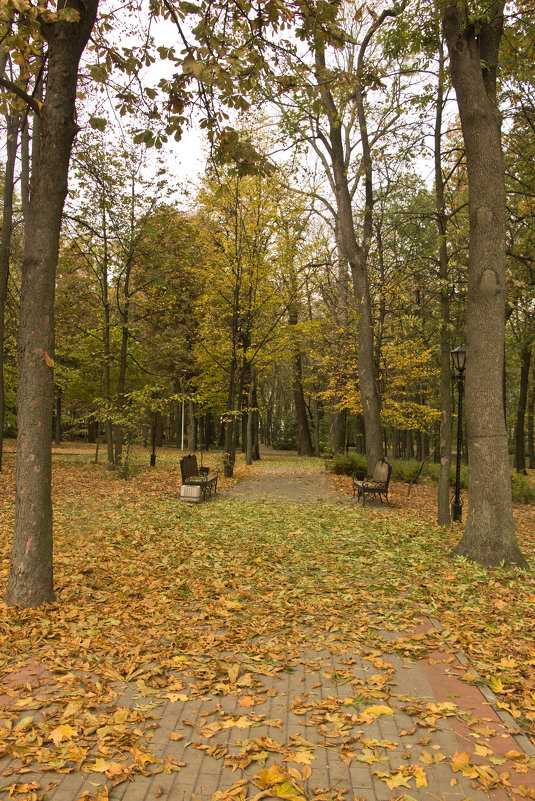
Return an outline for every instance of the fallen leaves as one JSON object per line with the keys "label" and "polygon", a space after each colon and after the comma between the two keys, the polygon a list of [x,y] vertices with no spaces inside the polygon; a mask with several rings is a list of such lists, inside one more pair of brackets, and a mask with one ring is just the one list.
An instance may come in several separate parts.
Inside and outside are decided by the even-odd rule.
{"label": "fallen leaves", "polygon": [[[472,724],[475,756],[489,765],[475,765],[473,756],[433,748],[437,730],[461,712],[455,703],[397,699],[392,694],[393,667],[386,652],[418,657],[434,650],[466,650],[482,678],[524,727],[535,727],[535,623],[530,610],[535,596],[535,580],[529,575],[498,570],[491,573],[447,556],[455,536],[419,519],[378,514],[335,504],[293,505],[234,501],[187,507],[178,501],[175,466],[122,483],[110,478],[102,468],[80,462],[55,468],[56,574],[58,603],[38,610],[11,610],[0,604],[0,669],[2,676],[15,675],[31,658],[42,671],[40,682],[0,682],[5,708],[0,714],[0,752],[13,772],[41,768],[60,773],[81,770],[110,785],[138,776],[180,769],[181,765],[161,758],[155,747],[159,715],[165,703],[184,709],[179,730],[169,733],[170,746],[200,751],[237,773],[235,784],[213,801],[244,801],[251,788],[238,772],[252,769],[257,797],[337,799],[332,788],[310,788],[320,755],[326,750],[348,767],[370,767],[376,778],[394,792],[422,786],[433,766],[451,764],[453,778],[466,779],[487,789],[506,785],[506,775],[533,769],[518,751],[497,754],[485,740],[497,734],[491,723]],[[283,677],[302,663],[304,650],[313,646],[334,654],[336,666],[308,656],[307,669],[315,683],[281,700],[284,710],[269,706],[278,693],[264,689],[261,677]],[[411,719],[399,742],[385,739],[377,729],[388,724],[400,706]],[[411,625],[428,614],[441,619],[444,629],[410,634]],[[420,727],[430,738],[409,752],[401,742]],[[7,565],[11,521],[3,512],[1,554]],[[295,715],[304,733],[288,738],[285,714]],[[407,761],[394,771],[384,769],[392,755]],[[355,653],[364,659],[369,672],[357,676]],[[407,632],[401,639],[384,640],[380,632]],[[5,473],[0,474],[4,499],[10,496]],[[525,552],[533,550],[533,535],[526,533]],[[313,692],[328,682],[332,695]],[[452,656],[440,660],[459,673]],[[187,711],[198,702],[197,717]]]}
{"label": "fallen leaves", "polygon": [[420,766],[414,765],[406,765],[392,772],[387,772],[375,770],[373,774],[378,776],[381,780],[385,782],[390,789],[395,789],[399,787],[405,787],[410,789],[413,780],[416,788],[427,786],[427,776],[425,772]]}

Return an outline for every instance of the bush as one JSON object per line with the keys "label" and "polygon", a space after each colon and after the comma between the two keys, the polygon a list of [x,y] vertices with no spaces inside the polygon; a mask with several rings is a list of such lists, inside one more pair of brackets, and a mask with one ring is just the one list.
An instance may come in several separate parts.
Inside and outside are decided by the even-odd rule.
{"label": "bush", "polygon": [[363,454],[351,453],[353,454],[346,454],[340,453],[334,455],[326,464],[327,468],[332,472],[338,475],[355,475],[356,472],[366,472],[366,456]]}
{"label": "bush", "polygon": [[512,493],[513,501],[517,503],[524,503],[526,504],[535,502],[535,489],[529,481],[527,477],[513,470],[511,477],[512,479]]}
{"label": "bush", "polygon": [[[367,474],[367,466],[365,454],[336,454],[326,462],[326,467],[332,472],[339,475],[354,475],[359,471]],[[514,503],[535,503],[535,488],[527,477],[512,470],[512,495]],[[417,477],[421,462],[414,460],[387,459],[392,466],[392,479],[409,483]],[[438,482],[439,472],[439,465],[432,462],[426,462],[423,467],[422,475],[427,476]],[[468,489],[468,466],[461,463],[460,482],[461,488]],[[450,485],[455,486],[456,465],[455,460],[452,460],[450,479]]]}

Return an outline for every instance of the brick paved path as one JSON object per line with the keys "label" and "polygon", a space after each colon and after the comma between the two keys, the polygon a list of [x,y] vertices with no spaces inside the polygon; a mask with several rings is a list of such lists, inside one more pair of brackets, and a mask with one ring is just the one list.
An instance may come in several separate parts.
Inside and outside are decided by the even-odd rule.
{"label": "brick paved path", "polygon": [[[2,782],[4,788],[13,782],[36,783],[47,793],[14,795],[18,798],[43,798],[49,801],[73,801],[80,798],[106,798],[129,801],[151,801],[158,798],[175,801],[206,801],[223,798],[241,801],[266,791],[264,797],[307,798],[325,801],[387,801],[391,799],[455,801],[501,801],[509,797],[501,790],[475,790],[470,779],[451,769],[453,754],[468,753],[473,764],[489,762],[473,754],[486,746],[491,754],[517,753],[509,768],[514,784],[535,789],[535,770],[515,774],[514,766],[522,766],[519,743],[511,736],[512,728],[500,721],[478,689],[453,678],[449,654],[424,662],[403,661],[394,655],[361,657],[345,651],[343,644],[333,641],[331,650],[296,652],[289,655],[287,671],[275,673],[266,665],[257,676],[250,672],[251,663],[229,655],[222,657],[222,670],[232,677],[230,694],[208,692],[205,683],[183,675],[184,691],[160,699],[143,697],[136,685],[119,684],[117,706],[144,709],[151,705],[154,718],[145,734],[142,752],[181,769],[137,777],[113,786],[113,777],[91,772],[15,774]],[[396,777],[402,785],[390,788],[377,772]],[[280,770],[270,774],[276,781],[270,785],[265,769],[277,764]],[[5,757],[0,764],[3,772],[10,766]],[[147,773],[159,764],[147,762]],[[6,788],[0,798],[8,798]]]}

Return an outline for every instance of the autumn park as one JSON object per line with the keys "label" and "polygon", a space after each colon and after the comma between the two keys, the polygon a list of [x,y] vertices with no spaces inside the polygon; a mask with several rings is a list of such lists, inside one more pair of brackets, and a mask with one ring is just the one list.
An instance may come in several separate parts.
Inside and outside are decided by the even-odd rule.
{"label": "autumn park", "polygon": [[535,799],[535,379],[533,367],[535,288],[535,7],[532,0],[380,0],[369,4],[339,0],[130,0],[117,7],[107,0],[5,0],[0,7],[1,186],[0,275],[0,801],[521,801]]}

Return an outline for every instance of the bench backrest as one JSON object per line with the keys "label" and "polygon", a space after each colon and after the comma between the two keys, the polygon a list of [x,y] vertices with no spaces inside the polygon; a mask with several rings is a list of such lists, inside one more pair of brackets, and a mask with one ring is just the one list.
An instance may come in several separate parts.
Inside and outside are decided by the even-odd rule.
{"label": "bench backrest", "polygon": [[199,475],[199,471],[197,463],[197,459],[195,454],[188,454],[180,459],[180,466],[181,470],[182,482],[185,482],[188,478]]}
{"label": "bench backrest", "polygon": [[392,467],[385,459],[381,459],[383,460],[377,462],[373,474],[373,481],[380,483],[384,483],[387,487],[389,482],[392,469]]}

